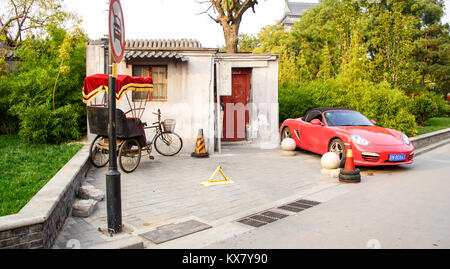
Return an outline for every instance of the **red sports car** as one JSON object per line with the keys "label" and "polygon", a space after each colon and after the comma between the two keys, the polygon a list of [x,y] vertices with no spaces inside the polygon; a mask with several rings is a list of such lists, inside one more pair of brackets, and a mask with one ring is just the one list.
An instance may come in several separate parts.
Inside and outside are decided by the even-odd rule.
{"label": "red sports car", "polygon": [[364,166],[392,165],[407,164],[413,163],[414,153],[414,148],[406,135],[398,131],[392,129],[379,127],[375,126],[376,122],[368,119],[359,112],[350,109],[334,108],[315,108],[308,111],[305,117],[285,120],[280,129],[281,133],[281,139],[287,138],[291,138],[295,140],[297,147],[320,154],[324,154],[329,151],[337,153],[341,161],[341,167],[344,166],[346,158],[346,150],[350,145],[353,151],[355,165]]}

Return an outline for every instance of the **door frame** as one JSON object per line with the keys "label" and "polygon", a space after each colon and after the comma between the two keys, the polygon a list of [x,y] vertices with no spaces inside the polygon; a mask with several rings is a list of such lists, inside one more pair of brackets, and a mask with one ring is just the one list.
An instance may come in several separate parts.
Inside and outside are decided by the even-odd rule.
{"label": "door frame", "polygon": [[230,138],[225,137],[226,135],[226,122],[225,118],[226,110],[226,103],[224,102],[224,98],[226,99],[230,98],[230,96],[221,96],[221,103],[223,106],[223,110],[224,116],[222,122],[222,130],[221,141],[225,142],[240,141],[246,141],[248,137],[247,130],[247,125],[250,124],[250,112],[249,105],[251,101],[251,95],[252,95],[251,91],[252,87],[251,88],[252,82],[251,84],[252,76],[252,68],[242,67],[237,68],[232,68],[231,73],[232,84],[231,95],[231,99],[235,97],[234,93],[233,84],[233,75],[247,75],[246,87],[249,90],[246,90],[247,96],[246,94],[247,103],[245,104],[244,125],[243,127],[244,131],[244,137],[240,138],[236,137],[238,125],[236,115],[238,113],[235,109],[233,112],[233,129],[234,137]]}

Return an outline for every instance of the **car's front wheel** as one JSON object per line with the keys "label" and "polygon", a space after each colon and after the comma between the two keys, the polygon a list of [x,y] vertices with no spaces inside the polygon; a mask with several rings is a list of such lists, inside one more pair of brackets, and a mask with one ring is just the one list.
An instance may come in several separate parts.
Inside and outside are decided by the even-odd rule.
{"label": "car's front wheel", "polygon": [[340,166],[338,167],[344,167],[346,159],[346,149],[344,144],[342,140],[338,138],[334,139],[330,142],[328,150],[329,152],[333,152],[337,154],[340,160]]}
{"label": "car's front wheel", "polygon": [[282,131],[281,140],[282,141],[286,138],[292,138],[292,133],[289,127],[284,127]]}

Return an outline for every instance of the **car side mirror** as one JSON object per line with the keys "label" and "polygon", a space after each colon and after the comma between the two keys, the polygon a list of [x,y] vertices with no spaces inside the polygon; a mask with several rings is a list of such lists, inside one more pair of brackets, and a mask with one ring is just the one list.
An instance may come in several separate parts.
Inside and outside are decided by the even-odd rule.
{"label": "car side mirror", "polygon": [[370,120],[373,125],[376,125],[377,124],[376,121],[372,120]]}
{"label": "car side mirror", "polygon": [[312,124],[316,126],[322,126],[323,125],[321,121],[318,119],[314,119],[311,121],[311,125]]}

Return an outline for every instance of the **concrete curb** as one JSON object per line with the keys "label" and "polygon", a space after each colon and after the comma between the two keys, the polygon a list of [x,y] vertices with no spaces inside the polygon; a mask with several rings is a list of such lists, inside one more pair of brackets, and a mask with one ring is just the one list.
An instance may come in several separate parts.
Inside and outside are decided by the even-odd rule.
{"label": "concrete curb", "polygon": [[450,138],[450,128],[446,128],[448,129],[445,129],[433,132],[410,138],[411,143],[413,144],[416,150],[419,149],[424,148],[428,146],[436,143],[440,143],[442,141]]}
{"label": "concrete curb", "polygon": [[108,242],[101,244],[88,247],[87,249],[144,249],[144,245],[143,240],[140,239],[136,237],[132,236],[133,237],[129,237],[121,239]]}
{"label": "concrete curb", "polygon": [[419,149],[415,151],[415,156],[418,156],[425,153],[435,149],[442,146],[446,145],[450,143],[450,139],[447,139],[438,143],[435,143]]}
{"label": "concrete curb", "polygon": [[88,160],[89,152],[89,146],[85,145],[78,151],[32,199],[16,214],[0,217],[0,248],[50,248],[52,245],[59,231],[63,226],[65,219],[72,213],[72,205],[75,199],[76,194],[89,168],[90,164]]}

